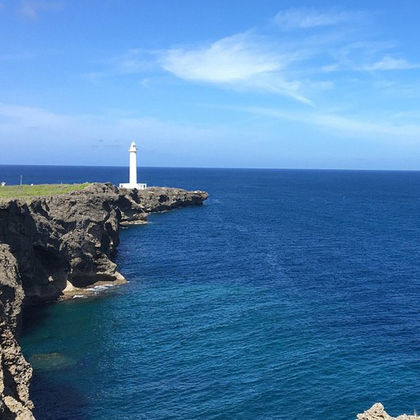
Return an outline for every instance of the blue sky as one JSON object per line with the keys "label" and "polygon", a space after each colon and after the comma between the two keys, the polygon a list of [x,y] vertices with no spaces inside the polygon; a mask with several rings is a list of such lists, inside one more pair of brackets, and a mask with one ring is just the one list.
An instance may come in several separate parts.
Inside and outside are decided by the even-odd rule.
{"label": "blue sky", "polygon": [[141,165],[160,166],[302,168],[420,169],[420,1],[344,1],[198,0],[0,0],[0,164],[126,165],[128,144],[134,140],[139,145]]}

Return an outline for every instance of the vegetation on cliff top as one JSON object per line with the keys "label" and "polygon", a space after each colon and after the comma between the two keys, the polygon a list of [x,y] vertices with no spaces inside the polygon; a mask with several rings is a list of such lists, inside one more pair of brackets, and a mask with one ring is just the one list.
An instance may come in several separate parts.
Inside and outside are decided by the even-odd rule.
{"label": "vegetation on cliff top", "polygon": [[0,186],[0,199],[26,198],[35,197],[45,196],[49,196],[68,193],[70,192],[84,189],[88,184],[87,182],[82,184],[50,184],[28,185],[22,185]]}

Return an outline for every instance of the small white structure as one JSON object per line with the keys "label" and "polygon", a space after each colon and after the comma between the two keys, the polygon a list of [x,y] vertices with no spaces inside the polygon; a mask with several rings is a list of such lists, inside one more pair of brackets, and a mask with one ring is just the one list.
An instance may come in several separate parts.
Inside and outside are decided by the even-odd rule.
{"label": "small white structure", "polygon": [[129,161],[129,183],[123,183],[119,184],[119,188],[133,189],[137,189],[141,190],[147,188],[147,184],[143,183],[137,183],[137,148],[135,142],[132,142],[129,149],[130,160]]}

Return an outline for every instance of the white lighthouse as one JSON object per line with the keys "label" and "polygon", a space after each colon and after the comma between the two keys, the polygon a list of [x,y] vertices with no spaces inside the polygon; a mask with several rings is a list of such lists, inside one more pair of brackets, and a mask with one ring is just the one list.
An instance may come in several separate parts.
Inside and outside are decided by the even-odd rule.
{"label": "white lighthouse", "polygon": [[132,142],[128,151],[129,151],[129,183],[122,183],[118,186],[121,188],[134,189],[146,189],[148,184],[142,183],[137,183],[137,148],[135,142]]}

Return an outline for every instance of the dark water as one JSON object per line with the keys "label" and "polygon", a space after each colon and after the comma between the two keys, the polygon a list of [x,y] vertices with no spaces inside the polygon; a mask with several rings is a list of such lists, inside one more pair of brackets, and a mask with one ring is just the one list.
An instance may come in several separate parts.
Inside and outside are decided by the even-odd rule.
{"label": "dark water", "polygon": [[[179,169],[144,169],[141,178],[150,184],[206,189],[212,196],[203,208],[189,208],[150,217],[151,224],[123,229],[117,262],[130,284],[108,290],[99,297],[48,306],[27,318],[22,342],[24,351],[35,367],[32,395],[39,419],[304,419],[349,420],[375,402],[382,401],[392,415],[420,409],[420,172],[295,171]],[[127,178],[125,168],[26,168],[0,167],[0,177],[11,182],[23,173],[25,182],[60,182],[94,180],[118,182]]]}

